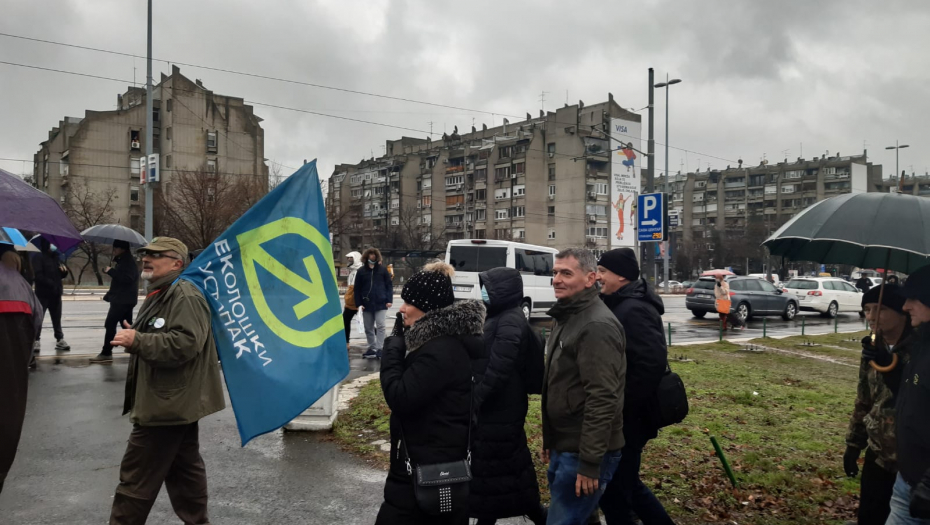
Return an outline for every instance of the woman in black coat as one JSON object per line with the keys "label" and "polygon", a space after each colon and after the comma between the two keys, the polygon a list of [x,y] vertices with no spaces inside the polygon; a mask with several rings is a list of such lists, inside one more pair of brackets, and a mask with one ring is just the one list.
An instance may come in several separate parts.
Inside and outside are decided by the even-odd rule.
{"label": "woman in black coat", "polygon": [[[485,346],[481,338],[485,314],[485,308],[477,301],[454,302],[451,281],[452,267],[444,263],[433,263],[412,277],[401,294],[404,301],[392,335],[385,341],[380,376],[384,397],[392,412],[390,420],[391,448],[390,467],[384,490],[384,500],[376,521],[377,525],[400,524],[468,524],[468,501],[453,501],[453,512],[439,516],[428,515],[418,507],[414,490],[414,477],[407,471],[406,453],[410,455],[411,466],[459,461],[467,457],[473,377],[479,381],[487,362]],[[401,442],[406,439],[406,452]]]}
{"label": "woman in black coat", "polygon": [[[478,413],[478,426],[474,443],[470,503],[470,515],[478,519],[478,525],[491,525],[498,519],[526,515],[536,524],[545,524],[545,512],[541,506],[538,483],[524,428],[528,405],[526,375],[527,370],[543,371],[542,350],[520,307],[523,297],[523,282],[520,272],[511,268],[496,268],[479,275],[480,282],[487,294],[488,317],[484,327],[484,340],[489,353],[488,365],[482,380],[475,388],[475,401]],[[531,367],[530,359],[539,359],[538,367]]]}

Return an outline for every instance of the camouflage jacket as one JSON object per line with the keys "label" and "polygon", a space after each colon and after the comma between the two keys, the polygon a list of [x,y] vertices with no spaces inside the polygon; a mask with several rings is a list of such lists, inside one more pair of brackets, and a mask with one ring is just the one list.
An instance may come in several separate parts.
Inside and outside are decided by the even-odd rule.
{"label": "camouflage jacket", "polygon": [[[876,463],[887,471],[897,472],[897,460],[895,432],[895,396],[882,379],[883,374],[874,370],[868,362],[862,359],[860,365],[856,400],[846,436],[847,445],[862,450],[868,446],[876,456]],[[899,357],[898,367],[902,367],[909,361],[911,349],[915,341],[913,331],[908,327],[899,343],[892,349]]]}

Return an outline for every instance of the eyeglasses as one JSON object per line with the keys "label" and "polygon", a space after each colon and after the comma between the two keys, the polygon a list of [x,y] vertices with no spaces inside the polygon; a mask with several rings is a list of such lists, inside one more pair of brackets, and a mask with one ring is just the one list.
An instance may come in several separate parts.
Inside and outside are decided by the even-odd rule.
{"label": "eyeglasses", "polygon": [[176,257],[171,256],[164,252],[146,252],[137,255],[137,258],[140,260],[146,256],[158,260],[156,259],[168,258],[176,260],[183,260],[182,258]]}

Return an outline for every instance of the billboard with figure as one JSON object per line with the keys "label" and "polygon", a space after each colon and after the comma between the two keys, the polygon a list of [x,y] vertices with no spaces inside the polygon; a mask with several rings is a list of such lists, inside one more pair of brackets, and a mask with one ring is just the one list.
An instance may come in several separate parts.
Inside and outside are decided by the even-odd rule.
{"label": "billboard with figure", "polygon": [[613,117],[610,128],[611,170],[611,205],[613,213],[610,214],[610,248],[634,247],[636,238],[635,225],[637,197],[640,191],[642,164],[645,160],[645,155],[641,154],[641,123]]}

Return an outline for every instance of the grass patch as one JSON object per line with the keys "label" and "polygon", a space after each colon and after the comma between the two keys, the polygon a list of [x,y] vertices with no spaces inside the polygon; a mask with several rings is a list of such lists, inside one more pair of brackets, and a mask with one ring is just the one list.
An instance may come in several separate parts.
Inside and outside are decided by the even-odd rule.
{"label": "grass patch", "polygon": [[[643,456],[642,476],[679,524],[739,522],[766,525],[780,523],[812,524],[841,522],[854,518],[859,482],[844,477],[841,468],[845,431],[855,396],[857,373],[848,367],[771,352],[745,352],[740,345],[725,343],[679,346],[671,353],[689,361],[671,363],[688,388],[691,411],[684,423],[662,430],[658,438],[650,442]],[[369,443],[388,438],[388,412],[377,382],[371,382],[338,418],[334,435],[343,446],[386,468],[388,455]],[[541,421],[539,396],[531,396],[526,424],[529,446],[534,455],[541,448]],[[732,489],[710,443],[709,436],[716,436],[736,474],[740,487]],[[804,338],[837,346],[852,333]],[[536,470],[544,500],[548,500],[545,466],[537,461]],[[768,345],[777,340],[767,339],[758,343]]]}
{"label": "grass patch", "polygon": [[[869,334],[868,330],[854,333],[820,335],[814,336],[794,336],[780,339],[768,338],[757,338],[748,342],[754,344],[793,351],[797,351],[815,355],[820,355],[856,366],[860,363],[861,339]],[[820,346],[806,346],[807,342],[812,342]]]}

